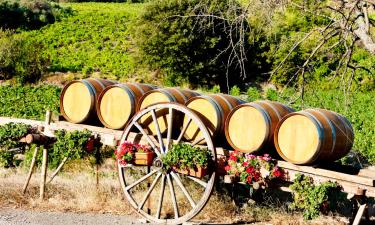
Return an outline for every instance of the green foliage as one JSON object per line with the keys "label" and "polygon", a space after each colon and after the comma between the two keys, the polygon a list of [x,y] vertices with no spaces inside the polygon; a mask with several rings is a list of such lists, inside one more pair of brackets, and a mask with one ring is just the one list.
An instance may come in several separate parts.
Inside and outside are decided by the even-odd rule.
{"label": "green foliage", "polygon": [[[218,84],[222,87],[226,87],[226,70],[230,71],[230,77],[229,82],[233,84],[241,82],[239,68],[234,66],[227,67],[227,62],[231,53],[226,50],[231,41],[236,42],[239,40],[239,30],[235,30],[229,35],[226,29],[237,15],[238,9],[240,7],[236,1],[218,0],[213,1],[205,0],[188,0],[184,1],[176,0],[156,0],[150,2],[133,27],[132,32],[137,45],[140,49],[141,60],[155,68],[161,68],[167,73],[166,82],[172,85],[188,82],[192,85],[211,86]],[[202,12],[213,16],[208,19],[197,22],[197,15]],[[215,18],[222,16],[223,12],[227,16],[225,21]],[[248,25],[245,20],[242,26],[246,29]],[[248,43],[244,43],[244,49],[248,49]],[[246,65],[251,65],[250,61]]]}
{"label": "green foliage", "polygon": [[251,87],[247,89],[247,101],[251,102],[253,101],[260,100],[262,98],[261,94],[258,89],[254,87]]}
{"label": "green foliage", "polygon": [[13,148],[22,147],[22,145],[19,141],[21,138],[27,135],[31,128],[31,127],[32,126],[21,123],[6,123],[8,124],[1,125],[0,128],[0,166],[3,167],[10,167],[15,165],[14,162],[14,153],[7,150],[9,150]]}
{"label": "green foliage", "polygon": [[39,41],[34,40],[30,38],[27,34],[14,34],[9,31],[2,31],[0,28],[0,78],[9,79],[14,77],[21,83],[34,82],[41,78],[42,74],[46,72],[49,65],[49,60],[47,56],[42,54],[41,49],[43,48],[43,44]]}
{"label": "green foliage", "polygon": [[278,92],[275,90],[271,88],[268,88],[266,91],[266,99],[273,101],[277,101],[278,97]]}
{"label": "green foliage", "polygon": [[20,86],[4,85],[0,87],[0,116],[14,117],[19,118],[33,119],[44,120],[46,110],[49,109],[54,113],[57,114],[59,113],[59,98],[61,90],[59,87],[51,85],[44,85],[36,87],[26,85],[24,86]]}
{"label": "green foliage", "polygon": [[292,207],[302,209],[304,210],[303,215],[306,220],[314,219],[319,216],[320,210],[323,205],[323,203],[327,203],[330,199],[330,194],[331,196],[333,190],[337,190],[338,186],[336,183],[328,182],[322,183],[319,185],[314,185],[312,178],[299,174],[298,174],[290,188],[293,192],[294,201]]}
{"label": "green foliage", "polygon": [[212,153],[206,149],[203,149],[191,146],[190,144],[176,144],[178,145],[173,145],[172,149],[168,151],[166,155],[162,159],[164,167],[167,169],[171,169],[174,165],[175,166],[182,169],[190,168],[188,169],[195,169],[199,167],[207,168],[212,159]]}
{"label": "green foliage", "polygon": [[85,3],[73,4],[66,4],[71,7],[76,11],[75,15],[62,18],[60,22],[52,24],[41,29],[28,32],[32,39],[43,44],[42,53],[50,58],[51,64],[48,71],[71,72],[82,72],[83,74],[100,73],[112,78],[125,78],[134,73],[141,70],[135,65],[134,60],[130,53],[135,50],[132,41],[129,37],[128,25],[131,21],[143,8],[141,4],[131,4]]}
{"label": "green foliage", "polygon": [[235,85],[230,89],[230,95],[237,96],[239,96],[241,93],[241,91],[239,87]]}
{"label": "green foliage", "polygon": [[28,1],[10,0],[4,0],[0,2],[0,27],[7,29],[38,29],[43,26],[53,23],[58,20],[63,16],[67,15],[72,14],[72,10],[69,8],[64,8],[55,3],[50,2],[45,0],[32,0]]}
{"label": "green foliage", "polygon": [[87,142],[90,138],[92,134],[88,130],[68,132],[64,130],[59,130],[55,133],[57,141],[53,145],[48,157],[49,161],[49,167],[56,168],[65,157],[67,157],[71,160],[82,159],[85,154],[85,150]]}

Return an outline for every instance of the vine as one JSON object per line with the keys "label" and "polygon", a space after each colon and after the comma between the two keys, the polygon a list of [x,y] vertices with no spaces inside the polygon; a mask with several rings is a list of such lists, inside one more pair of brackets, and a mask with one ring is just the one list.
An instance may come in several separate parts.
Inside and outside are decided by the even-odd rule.
{"label": "vine", "polygon": [[312,178],[304,175],[298,174],[290,188],[293,192],[294,201],[292,205],[293,209],[297,208],[303,210],[303,215],[305,220],[310,220],[318,217],[322,208],[328,206],[328,202],[330,201],[332,196],[331,194],[333,190],[337,190],[339,186],[335,183],[331,182],[325,182],[318,185],[315,185]]}
{"label": "vine", "polygon": [[[8,123],[1,126],[0,127],[0,166],[6,167],[10,167],[15,166],[14,155],[15,155],[15,151],[10,151],[10,150],[18,148],[22,148],[25,144],[19,142],[20,139],[28,134],[32,128],[30,125],[28,125],[21,123]],[[23,149],[20,150],[23,151]]]}

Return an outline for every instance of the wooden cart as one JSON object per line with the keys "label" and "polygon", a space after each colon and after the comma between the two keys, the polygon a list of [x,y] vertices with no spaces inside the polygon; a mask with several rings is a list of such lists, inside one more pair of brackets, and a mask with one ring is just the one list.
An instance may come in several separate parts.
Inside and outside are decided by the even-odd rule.
{"label": "wooden cart", "polygon": [[[171,224],[181,224],[191,219],[200,212],[208,201],[214,188],[215,181],[219,176],[218,158],[223,158],[228,151],[214,145],[213,139],[205,124],[195,112],[181,104],[173,103],[160,103],[148,107],[137,113],[128,123],[124,131],[119,131],[93,126],[69,123],[62,121],[52,123],[48,120],[43,122],[28,120],[7,118],[0,118],[0,124],[11,122],[20,122],[33,125],[44,126],[44,135],[53,136],[54,131],[59,129],[74,130],[80,130],[87,129],[100,136],[102,144],[116,146],[126,141],[149,145],[156,156],[153,161],[152,165],[145,166],[129,165],[124,166],[118,163],[118,175],[126,199],[134,209],[138,213],[148,221],[156,223]],[[313,177],[315,182],[333,181],[342,186],[342,191],[348,193],[350,198],[375,197],[375,171],[365,169],[354,175],[308,166],[299,166],[279,160],[278,165],[286,171],[285,181],[292,181],[298,172]],[[172,144],[182,143],[188,143],[193,146],[199,146],[203,150],[211,152],[213,163],[207,175],[200,178],[181,174],[171,170],[163,170],[162,158],[171,148]],[[188,141],[184,135],[188,127],[195,127],[198,136],[192,141]],[[367,205],[361,204],[354,222],[358,223]],[[153,131],[148,130],[148,126],[153,126]],[[162,125],[164,132],[160,131]],[[220,177],[225,176],[220,173]]]}

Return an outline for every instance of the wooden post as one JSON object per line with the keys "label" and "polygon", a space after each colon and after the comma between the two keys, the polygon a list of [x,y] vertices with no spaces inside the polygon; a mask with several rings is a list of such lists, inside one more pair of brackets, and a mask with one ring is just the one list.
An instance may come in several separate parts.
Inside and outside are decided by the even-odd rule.
{"label": "wooden post", "polygon": [[51,120],[51,116],[52,114],[50,110],[48,110],[46,111],[45,124],[46,126],[50,125]]}
{"label": "wooden post", "polygon": [[44,199],[45,187],[46,182],[47,168],[47,160],[48,154],[47,149],[43,147],[43,154],[42,169],[41,174],[40,191],[40,200],[42,200]]}
{"label": "wooden post", "polygon": [[35,147],[34,153],[32,159],[28,175],[22,191],[23,194],[25,194],[27,188],[30,181],[31,177],[33,173],[36,162],[37,155],[38,151],[38,147]]}

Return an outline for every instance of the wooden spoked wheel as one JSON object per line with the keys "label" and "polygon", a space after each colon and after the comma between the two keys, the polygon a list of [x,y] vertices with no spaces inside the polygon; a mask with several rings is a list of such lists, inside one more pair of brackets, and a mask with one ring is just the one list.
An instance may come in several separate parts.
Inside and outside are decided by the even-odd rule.
{"label": "wooden spoked wheel", "polygon": [[[160,103],[155,105],[150,106],[136,114],[128,124],[122,136],[121,143],[128,141],[135,143],[144,143],[149,145],[155,153],[155,158],[151,166],[141,166],[129,165],[123,166],[118,163],[118,169],[120,181],[126,198],[134,209],[141,215],[149,221],[157,223],[172,224],[180,224],[189,220],[198,214],[203,208],[208,201],[213,189],[216,175],[215,171],[216,151],[210,134],[204,124],[196,114],[185,106],[175,103]],[[212,156],[212,165],[207,175],[201,178],[179,174],[175,171],[165,170],[161,160],[166,153],[172,150],[172,144],[180,143],[185,141],[185,132],[190,124],[197,126],[202,135],[201,139],[189,144],[200,148],[204,151],[210,151]],[[157,133],[148,135],[146,125],[141,123],[143,117],[150,117],[151,115],[153,126],[156,127]],[[166,132],[160,132],[158,121],[160,116],[160,111],[165,112],[162,116],[166,117],[168,128]],[[183,128],[178,121],[185,118],[189,121]],[[204,140],[204,146],[196,144]],[[174,124],[180,124],[177,128]]]}

